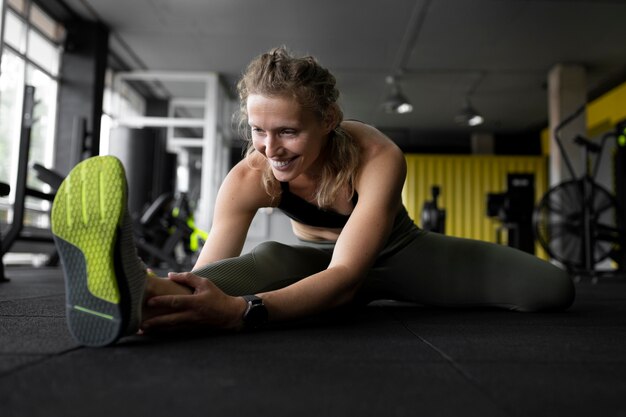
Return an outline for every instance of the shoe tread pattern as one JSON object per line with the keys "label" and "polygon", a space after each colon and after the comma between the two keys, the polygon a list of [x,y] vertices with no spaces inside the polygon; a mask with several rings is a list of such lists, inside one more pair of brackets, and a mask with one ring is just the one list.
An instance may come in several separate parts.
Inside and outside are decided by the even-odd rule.
{"label": "shoe tread pattern", "polygon": [[112,157],[97,157],[83,161],[72,170],[59,189],[52,208],[52,230],[60,255],[65,273],[68,322],[71,333],[81,343],[88,346],[103,346],[114,342],[122,335],[124,328],[120,291],[117,281],[114,257],[120,226],[126,205],[127,194],[124,170],[119,161]]}
{"label": "shoe tread pattern", "polygon": [[123,168],[115,158],[100,157],[86,160],[77,166],[63,183],[58,191],[52,211],[53,227],[52,231],[57,236],[77,247],[82,251],[86,259],[88,289],[94,296],[115,304],[120,302],[119,290],[115,280],[115,270],[113,260],[116,236],[120,227],[126,202],[125,182]]}

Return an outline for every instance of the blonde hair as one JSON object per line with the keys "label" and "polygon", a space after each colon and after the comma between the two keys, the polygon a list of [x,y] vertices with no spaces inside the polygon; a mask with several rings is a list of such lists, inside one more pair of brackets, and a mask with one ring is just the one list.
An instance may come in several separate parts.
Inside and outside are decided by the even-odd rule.
{"label": "blonde hair", "polygon": [[[339,92],[336,87],[335,77],[312,57],[293,57],[283,46],[262,54],[250,63],[237,86],[240,100],[239,129],[248,144],[246,156],[249,160],[256,151],[252,144],[248,123],[247,98],[252,94],[258,94],[269,97],[282,96],[292,96],[303,108],[313,111],[321,122],[331,118],[336,126],[331,132],[324,153],[325,161],[315,195],[317,205],[321,207],[330,207],[346,184],[349,191],[348,199],[352,198],[354,191],[354,183],[358,168],[360,151],[357,143],[340,125],[344,115],[337,103]],[[270,165],[267,162],[263,168],[263,182],[265,189],[270,196],[277,198],[280,194],[280,187],[272,172]]]}

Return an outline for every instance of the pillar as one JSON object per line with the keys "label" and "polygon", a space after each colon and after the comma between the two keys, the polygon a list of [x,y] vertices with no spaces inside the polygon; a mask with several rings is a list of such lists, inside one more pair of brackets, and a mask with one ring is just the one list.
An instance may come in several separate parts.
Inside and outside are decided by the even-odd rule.
{"label": "pillar", "polygon": [[[587,102],[586,72],[584,66],[571,64],[557,64],[548,73],[548,100],[550,143],[550,160],[549,171],[550,185],[552,186],[562,181],[570,179],[570,174],[567,169],[566,164],[556,142],[554,131],[561,121],[568,117]],[[577,175],[581,173],[584,167],[579,147],[573,143],[573,138],[577,135],[586,135],[586,115],[584,110],[580,116],[573,120],[561,130],[560,136],[565,150]]]}

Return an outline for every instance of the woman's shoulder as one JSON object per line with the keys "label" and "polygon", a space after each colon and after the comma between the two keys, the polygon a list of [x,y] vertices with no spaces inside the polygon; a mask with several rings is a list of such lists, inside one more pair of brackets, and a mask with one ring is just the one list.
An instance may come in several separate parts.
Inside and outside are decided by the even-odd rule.
{"label": "woman's shoulder", "polygon": [[243,198],[262,207],[268,206],[271,201],[271,197],[265,191],[262,183],[263,179],[263,169],[259,160],[252,155],[247,157],[240,161],[230,170],[223,183],[222,188],[233,193],[233,197],[238,196],[237,199]]}
{"label": "woman's shoulder", "polygon": [[361,149],[361,155],[365,162],[370,158],[379,157],[385,157],[395,159],[403,159],[403,154],[399,147],[387,136],[375,127],[359,121],[349,120],[342,122],[341,126],[358,144]]}
{"label": "woman's shoulder", "polygon": [[262,177],[262,170],[258,164],[254,159],[250,157],[246,157],[233,166],[227,176],[225,180],[240,183],[250,183],[253,179],[257,178],[260,180]]}
{"label": "woman's shoulder", "polygon": [[359,122],[346,121],[341,126],[348,132],[359,145],[361,149],[358,174],[356,178],[355,187],[359,195],[371,189],[378,189],[376,184],[380,184],[383,181],[390,181],[387,185],[395,188],[395,184],[403,184],[406,174],[406,161],[402,150],[388,137],[379,130],[372,126]]}

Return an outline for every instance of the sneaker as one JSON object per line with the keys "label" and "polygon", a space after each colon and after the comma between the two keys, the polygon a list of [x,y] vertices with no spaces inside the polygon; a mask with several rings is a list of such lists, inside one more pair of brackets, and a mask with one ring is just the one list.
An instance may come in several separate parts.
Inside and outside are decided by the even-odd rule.
{"label": "sneaker", "polygon": [[105,346],[114,343],[122,336],[136,333],[141,321],[141,313],[146,277],[146,267],[138,257],[133,238],[132,222],[127,209],[127,186],[124,168],[117,158],[110,156],[96,156],[83,161],[75,166],[59,188],[52,207],[51,222],[55,243],[61,259],[65,277],[67,321],[70,332],[79,343],[88,346]]}

